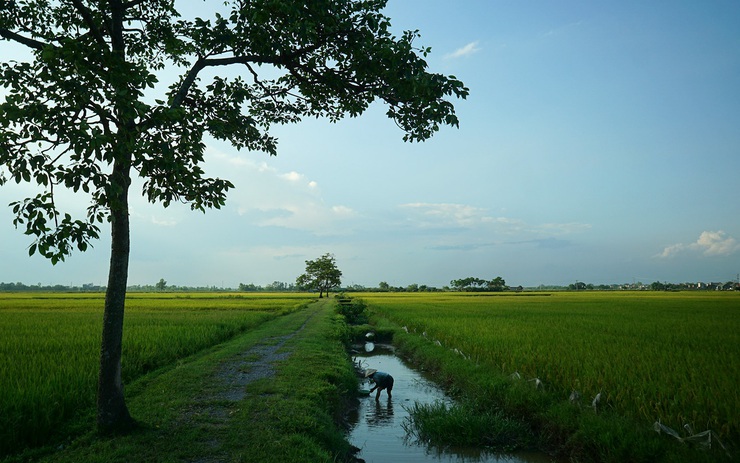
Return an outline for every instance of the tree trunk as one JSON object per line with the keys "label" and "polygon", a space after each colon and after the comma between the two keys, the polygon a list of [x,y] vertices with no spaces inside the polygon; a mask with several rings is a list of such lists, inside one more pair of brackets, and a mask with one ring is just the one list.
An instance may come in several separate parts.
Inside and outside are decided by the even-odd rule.
{"label": "tree trunk", "polygon": [[115,161],[111,178],[110,193],[111,211],[111,250],[109,274],[105,300],[98,385],[97,412],[97,427],[99,432],[106,433],[125,432],[136,425],[126,406],[121,375],[121,363],[123,328],[130,245],[129,227],[128,198],[130,160],[124,159]]}

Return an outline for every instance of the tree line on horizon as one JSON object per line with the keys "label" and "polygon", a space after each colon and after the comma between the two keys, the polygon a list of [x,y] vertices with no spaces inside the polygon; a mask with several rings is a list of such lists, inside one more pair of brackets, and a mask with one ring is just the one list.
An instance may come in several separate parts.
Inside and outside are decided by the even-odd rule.
{"label": "tree line on horizon", "polygon": [[[534,287],[507,287],[503,290],[554,291],[607,291],[630,290],[661,291],[708,290],[740,290],[740,286],[737,282],[729,281],[724,283],[677,283],[655,282],[648,284],[640,283],[597,285],[588,283],[578,282],[567,285],[541,285]],[[292,292],[298,292],[307,290],[289,282],[274,281],[265,285],[250,283],[241,283],[235,288],[210,285],[196,286],[161,284],[163,280],[157,283],[141,285],[128,285],[128,291],[135,292]],[[80,285],[42,284],[29,285],[21,282],[0,282],[0,292],[102,292],[106,291],[106,286],[89,283]],[[429,292],[462,291],[454,286],[445,286],[441,288],[424,284],[413,283],[405,286],[394,286],[382,280],[376,287],[370,287],[358,284],[337,287],[335,291],[348,292]]]}

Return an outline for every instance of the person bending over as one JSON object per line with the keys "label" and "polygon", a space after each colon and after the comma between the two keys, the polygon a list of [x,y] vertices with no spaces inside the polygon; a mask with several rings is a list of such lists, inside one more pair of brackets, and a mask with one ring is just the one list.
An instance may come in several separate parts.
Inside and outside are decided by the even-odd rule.
{"label": "person bending over", "polygon": [[365,377],[370,379],[375,385],[370,391],[370,393],[377,390],[375,401],[378,401],[382,390],[386,389],[389,400],[392,398],[392,391],[394,383],[394,378],[390,374],[372,369],[367,369],[365,372]]}

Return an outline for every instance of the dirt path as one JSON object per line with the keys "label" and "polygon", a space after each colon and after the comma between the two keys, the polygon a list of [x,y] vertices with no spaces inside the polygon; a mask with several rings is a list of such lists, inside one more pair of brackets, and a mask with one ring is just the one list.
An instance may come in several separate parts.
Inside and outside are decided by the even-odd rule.
{"label": "dirt path", "polygon": [[220,385],[218,392],[211,398],[213,399],[237,402],[243,400],[246,395],[245,387],[255,381],[272,377],[275,373],[274,366],[275,362],[287,359],[292,352],[283,350],[285,343],[301,332],[309,321],[315,314],[315,309],[297,330],[282,336],[265,338],[260,343],[241,353],[235,358],[223,364],[216,374],[214,379]]}
{"label": "dirt path", "polygon": [[207,382],[202,395],[194,399],[193,403],[184,412],[177,426],[184,430],[195,431],[199,441],[210,451],[208,456],[199,456],[184,460],[191,463],[217,463],[229,461],[228,452],[221,438],[221,431],[227,427],[231,416],[238,411],[240,402],[248,398],[246,390],[248,385],[256,381],[273,377],[275,373],[275,363],[288,358],[293,353],[285,348],[286,343],[301,333],[310,319],[315,316],[322,306],[322,302],[317,302],[300,312],[307,316],[300,327],[283,335],[266,337],[251,347],[239,353],[221,364]]}

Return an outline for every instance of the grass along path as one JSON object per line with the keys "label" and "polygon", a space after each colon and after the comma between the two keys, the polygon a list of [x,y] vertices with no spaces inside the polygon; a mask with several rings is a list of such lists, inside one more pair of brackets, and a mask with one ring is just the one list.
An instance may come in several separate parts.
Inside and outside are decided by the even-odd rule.
{"label": "grass along path", "polygon": [[18,456],[5,461],[78,462],[183,462],[204,463],[252,461],[271,462],[313,462],[341,460],[351,452],[336,419],[344,408],[343,399],[356,385],[356,378],[341,341],[345,326],[334,314],[332,300],[323,299],[301,310],[276,318],[241,336],[181,361],[174,366],[158,370],[127,386],[128,402],[132,415],[141,422],[141,428],[131,435],[106,438],[89,433],[52,451]]}
{"label": "grass along path", "polygon": [[[76,435],[80,433],[67,427],[79,417],[95,410],[102,316],[104,301],[104,293],[0,293],[0,459],[28,448],[43,446],[69,435]],[[300,309],[313,300],[312,295],[295,293],[254,294],[198,293],[135,293],[128,296],[123,337],[122,380],[127,387],[145,375],[165,367],[176,365],[184,359],[255,329],[266,322]],[[90,426],[90,422],[83,422],[82,433]]]}

